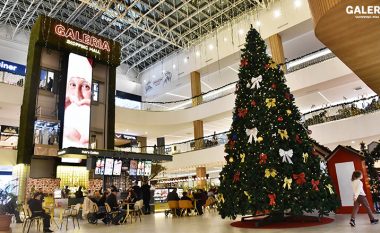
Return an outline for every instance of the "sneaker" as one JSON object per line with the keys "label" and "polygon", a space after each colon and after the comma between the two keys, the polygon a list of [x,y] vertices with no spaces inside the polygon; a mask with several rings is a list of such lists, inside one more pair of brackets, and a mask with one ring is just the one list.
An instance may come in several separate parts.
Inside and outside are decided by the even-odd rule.
{"label": "sneaker", "polygon": [[349,225],[350,223],[351,227],[355,227],[356,223],[355,225],[355,220],[353,219],[351,219]]}
{"label": "sneaker", "polygon": [[52,230],[48,229],[44,229],[43,231],[44,233],[48,233],[53,232]]}
{"label": "sneaker", "polygon": [[377,224],[379,221],[379,219],[374,219],[370,221],[372,225],[373,224]]}

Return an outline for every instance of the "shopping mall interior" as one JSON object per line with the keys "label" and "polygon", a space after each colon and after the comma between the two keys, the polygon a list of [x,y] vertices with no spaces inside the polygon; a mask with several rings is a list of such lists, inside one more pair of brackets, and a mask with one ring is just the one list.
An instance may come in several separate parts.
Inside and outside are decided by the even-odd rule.
{"label": "shopping mall interior", "polygon": [[256,230],[263,232],[344,232],[356,227],[364,233],[380,231],[377,216],[380,211],[380,102],[379,98],[380,88],[380,4],[375,0],[97,0],[0,0],[0,232],[118,232],[122,231],[167,232],[201,231],[212,232],[246,232]]}

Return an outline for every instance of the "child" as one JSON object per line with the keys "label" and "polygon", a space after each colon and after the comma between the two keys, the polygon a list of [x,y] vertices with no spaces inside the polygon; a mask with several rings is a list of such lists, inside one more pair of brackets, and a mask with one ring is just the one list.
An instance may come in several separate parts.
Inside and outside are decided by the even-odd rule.
{"label": "child", "polygon": [[355,218],[361,204],[362,205],[366,208],[370,219],[371,224],[376,224],[380,221],[379,220],[374,218],[373,214],[369,206],[369,204],[366,198],[366,195],[363,189],[363,184],[361,180],[363,177],[361,171],[354,171],[352,175],[352,185],[354,196],[354,206],[350,222],[351,227],[355,227]]}

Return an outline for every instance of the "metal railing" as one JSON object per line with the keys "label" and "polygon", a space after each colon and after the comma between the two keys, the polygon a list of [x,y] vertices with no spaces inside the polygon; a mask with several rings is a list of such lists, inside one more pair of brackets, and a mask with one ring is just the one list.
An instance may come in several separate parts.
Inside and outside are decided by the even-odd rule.
{"label": "metal railing", "polygon": [[[214,89],[191,98],[169,101],[142,101],[140,110],[151,111],[170,111],[190,108],[195,105],[203,104],[234,93],[236,89],[236,83],[239,81],[234,81],[218,88]],[[279,64],[279,66],[285,65],[286,69],[286,73],[290,73],[307,67],[330,59],[336,57],[328,48],[323,48],[316,51],[307,54],[297,58],[287,61],[283,64]],[[124,107],[123,105],[118,107]]]}
{"label": "metal railing", "polygon": [[[310,111],[302,114],[302,122],[305,126],[309,126],[323,123],[347,118],[359,115],[372,113],[380,110],[380,100],[378,96],[371,96],[352,101],[342,103],[334,105],[327,106]],[[189,152],[197,150],[210,148],[215,146],[227,144],[228,140],[227,134],[231,131],[226,131],[218,134],[210,135],[202,138],[166,145],[164,147],[160,148],[152,146],[140,147],[132,147],[124,148],[121,150],[139,153],[144,152],[144,153],[161,154],[172,155]],[[200,146],[197,146],[197,142],[201,141]]]}

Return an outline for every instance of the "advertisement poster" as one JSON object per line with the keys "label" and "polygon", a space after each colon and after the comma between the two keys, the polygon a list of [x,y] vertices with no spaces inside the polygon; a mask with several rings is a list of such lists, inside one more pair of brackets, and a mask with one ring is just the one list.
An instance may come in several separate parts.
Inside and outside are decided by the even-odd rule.
{"label": "advertisement poster", "polygon": [[95,175],[103,175],[104,173],[104,159],[97,159],[96,164],[95,171]]}
{"label": "advertisement poster", "polygon": [[145,161],[145,163],[144,176],[150,176],[151,174],[152,162],[150,161]]}
{"label": "advertisement poster", "polygon": [[137,175],[137,167],[138,165],[136,160],[131,160],[130,163],[130,167],[129,174],[130,176],[134,176]]}
{"label": "advertisement poster", "polygon": [[121,175],[122,164],[122,160],[117,160],[117,158],[114,162],[113,173],[113,175]]}
{"label": "advertisement poster", "polygon": [[139,161],[138,163],[137,174],[138,176],[142,176],[144,175],[144,171],[145,163],[143,161]]}
{"label": "advertisement poster", "polygon": [[88,148],[89,146],[90,111],[91,99],[92,94],[91,90],[92,86],[92,61],[88,58],[71,53],[69,57],[66,86],[65,109],[64,118],[63,135],[62,148],[74,147],[81,148]]}
{"label": "advertisement poster", "polygon": [[111,175],[113,174],[113,170],[114,160],[110,158],[106,158],[105,160],[105,164],[104,175]]}

